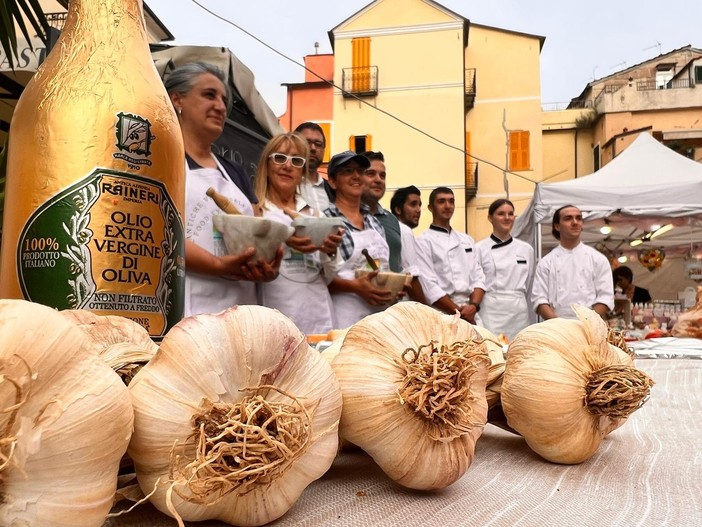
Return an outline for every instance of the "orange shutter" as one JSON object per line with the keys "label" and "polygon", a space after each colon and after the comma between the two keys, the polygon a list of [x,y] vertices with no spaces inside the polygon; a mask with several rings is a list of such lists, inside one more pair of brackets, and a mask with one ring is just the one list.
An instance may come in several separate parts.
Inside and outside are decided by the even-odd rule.
{"label": "orange shutter", "polygon": [[352,39],[352,65],[353,69],[352,76],[352,92],[364,92],[370,90],[370,37],[360,37]]}
{"label": "orange shutter", "polygon": [[509,153],[510,165],[509,169],[515,171],[530,170],[530,144],[529,140],[530,136],[528,131],[514,131],[509,133]]}

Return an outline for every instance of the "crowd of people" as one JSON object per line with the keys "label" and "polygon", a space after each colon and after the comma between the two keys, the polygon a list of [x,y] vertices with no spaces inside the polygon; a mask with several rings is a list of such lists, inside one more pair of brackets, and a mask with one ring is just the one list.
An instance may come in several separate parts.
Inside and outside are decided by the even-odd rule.
{"label": "crowd of people", "polygon": [[[186,315],[219,311],[236,304],[259,304],[277,309],[292,319],[304,333],[326,333],[332,329],[347,327],[369,314],[387,308],[392,293],[375,285],[374,278],[381,271],[405,272],[412,277],[404,296],[482,326],[509,339],[539,317],[575,317],[569,307],[573,302],[589,306],[602,315],[614,307],[612,271],[606,258],[580,241],[583,221],[580,211],[571,204],[558,210],[553,219],[553,233],[561,244],[537,263],[531,246],[511,236],[516,208],[508,199],[498,199],[489,206],[487,218],[494,230],[490,236],[479,242],[450,226],[456,206],[453,190],[440,186],[429,193],[430,228],[417,237],[413,234],[422,213],[421,191],[413,185],[396,190],[390,201],[390,211],[379,204],[386,192],[386,160],[381,152],[343,152],[330,157],[326,180],[319,172],[327,145],[323,129],[313,122],[302,123],[294,132],[274,136],[263,149],[253,186],[241,167],[213,153],[212,144],[222,133],[231,98],[223,73],[213,66],[195,62],[172,71],[165,84],[182,128],[186,157]],[[254,256],[253,248],[234,255],[227,253],[221,235],[212,225],[212,216],[221,212],[206,192],[210,186],[229,199],[240,212],[290,224],[294,215],[336,217],[344,224],[316,247],[308,237],[292,235],[270,262]]]}

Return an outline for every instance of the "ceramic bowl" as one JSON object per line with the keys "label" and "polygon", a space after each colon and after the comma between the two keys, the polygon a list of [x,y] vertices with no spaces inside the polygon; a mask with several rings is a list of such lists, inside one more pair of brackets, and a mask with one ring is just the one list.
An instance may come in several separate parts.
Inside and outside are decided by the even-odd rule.
{"label": "ceramic bowl", "polygon": [[226,248],[230,255],[239,254],[249,247],[254,247],[256,251],[256,257],[261,257],[268,261],[273,260],[277,250],[294,232],[293,228],[285,224],[264,218],[242,215],[221,214],[213,216],[213,222],[216,229],[222,233]]}
{"label": "ceramic bowl", "polygon": [[296,236],[311,238],[312,244],[318,247],[321,246],[325,239],[328,235],[336,233],[344,224],[342,218],[330,217],[313,217],[301,215],[292,221],[292,225],[295,229]]}
{"label": "ceramic bowl", "polygon": [[[410,274],[380,271],[375,277],[371,279],[371,283],[376,287],[382,289],[392,291],[392,302],[395,302],[399,293],[404,290],[404,285],[411,283],[412,277]],[[355,274],[356,278],[366,275],[373,271],[365,270],[356,270]]]}

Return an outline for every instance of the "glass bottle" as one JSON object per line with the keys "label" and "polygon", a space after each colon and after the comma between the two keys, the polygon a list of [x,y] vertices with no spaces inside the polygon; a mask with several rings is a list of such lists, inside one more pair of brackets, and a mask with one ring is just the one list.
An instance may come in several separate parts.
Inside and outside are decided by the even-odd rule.
{"label": "glass bottle", "polygon": [[61,309],[87,309],[100,314],[120,315],[139,321],[153,337],[160,337],[183,316],[184,284],[184,239],[182,213],[184,206],[184,147],[176,115],[153,63],[148,45],[141,0],[71,0],[64,28],[55,47],[28,84],[17,105],[10,128],[4,224],[0,270],[0,298],[22,298]]}

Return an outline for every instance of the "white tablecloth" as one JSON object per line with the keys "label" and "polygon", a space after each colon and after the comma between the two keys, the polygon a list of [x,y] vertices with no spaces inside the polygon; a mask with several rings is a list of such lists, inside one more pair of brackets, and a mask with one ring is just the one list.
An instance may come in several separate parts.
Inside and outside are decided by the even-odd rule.
{"label": "white tablecloth", "polygon": [[[297,526],[377,527],[448,526],[536,527],[553,526],[603,527],[700,527],[702,523],[702,359],[639,359],[636,364],[656,381],[650,400],[620,428],[607,437],[595,455],[584,464],[569,466],[548,463],[531,451],[522,439],[489,425],[477,443],[474,463],[462,479],[443,491],[427,493],[402,489],[386,477],[368,456],[361,452],[345,453],[339,456],[327,474],[309,486],[291,510],[271,526]],[[148,505],[118,519],[108,520],[105,527],[173,527],[177,524]],[[210,521],[187,525],[205,527],[222,527],[223,523]]]}

